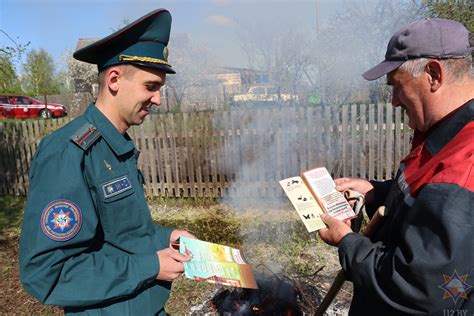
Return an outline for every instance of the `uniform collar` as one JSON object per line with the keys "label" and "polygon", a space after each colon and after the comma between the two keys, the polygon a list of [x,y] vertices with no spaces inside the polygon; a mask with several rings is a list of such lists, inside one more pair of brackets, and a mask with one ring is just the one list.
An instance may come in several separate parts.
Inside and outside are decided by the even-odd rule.
{"label": "uniform collar", "polygon": [[433,156],[443,149],[446,144],[467,124],[474,119],[474,99],[472,99],[458,109],[453,112],[436,124],[428,131],[425,147],[430,153]]}
{"label": "uniform collar", "polygon": [[123,155],[135,149],[133,142],[128,135],[129,134],[122,135],[109,120],[95,105],[95,103],[91,103],[87,109],[84,115],[88,121],[94,125],[100,132],[102,136],[113,150],[117,156]]}

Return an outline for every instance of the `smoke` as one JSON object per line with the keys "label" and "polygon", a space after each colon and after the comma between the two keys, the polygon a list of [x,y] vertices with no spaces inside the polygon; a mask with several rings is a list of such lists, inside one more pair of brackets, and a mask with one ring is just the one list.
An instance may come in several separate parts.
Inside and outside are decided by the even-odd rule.
{"label": "smoke", "polygon": [[[286,177],[298,174],[294,162],[299,159],[297,147],[298,143],[291,138],[290,133],[297,128],[297,116],[290,116],[282,117],[280,111],[271,111],[269,107],[278,105],[269,101],[265,109],[252,108],[232,112],[236,124],[233,128],[234,134],[221,150],[228,150],[225,156],[229,157],[229,149],[231,149],[231,158],[223,162],[222,166],[231,183],[228,190],[232,199],[224,198],[223,202],[228,203],[240,209],[244,209],[251,201],[252,207],[266,209],[273,199],[281,195],[278,181]],[[260,198],[265,195],[270,197],[268,199]]]}
{"label": "smoke", "polygon": [[[280,28],[273,23],[266,24],[262,21],[252,21],[254,17],[250,12],[246,22],[238,18],[239,36],[242,48],[248,59],[248,67],[269,74],[269,84],[281,88],[283,94],[290,92],[299,96],[299,103],[306,104],[311,96],[316,101],[313,108],[300,109],[288,106],[289,104],[266,104],[264,110],[255,107],[232,111],[233,118],[232,137],[225,137],[226,141],[220,156],[229,158],[221,166],[229,184],[227,195],[221,202],[232,206],[239,211],[248,208],[261,214],[262,219],[276,219],[280,214],[272,211],[288,202],[278,182],[283,179],[299,175],[301,171],[320,166],[326,166],[329,171],[337,174],[339,134],[330,132],[331,120],[340,114],[341,104],[382,102],[384,81],[371,86],[361,78],[361,73],[383,60],[386,46],[392,34],[403,25],[417,17],[415,12],[404,1],[380,1],[346,2],[322,25],[318,32],[314,29],[309,29],[307,24],[301,26],[272,16],[271,9],[267,18],[280,23]],[[292,238],[294,226],[280,226],[270,231],[263,227],[259,227],[261,239],[278,236],[281,241]],[[254,236],[251,231],[241,231],[242,236]],[[271,266],[278,271],[282,268],[275,261]]]}
{"label": "smoke", "polygon": [[219,27],[232,27],[234,24],[233,20],[225,16],[221,15],[211,15],[206,18],[207,23]]}

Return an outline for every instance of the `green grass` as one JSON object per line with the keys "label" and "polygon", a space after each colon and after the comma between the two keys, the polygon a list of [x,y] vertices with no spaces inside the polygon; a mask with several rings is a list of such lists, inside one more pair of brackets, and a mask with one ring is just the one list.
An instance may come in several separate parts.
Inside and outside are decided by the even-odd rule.
{"label": "green grass", "polygon": [[9,232],[14,232],[18,235],[20,231],[23,215],[23,211],[26,200],[24,197],[10,196],[0,196],[0,235]]}

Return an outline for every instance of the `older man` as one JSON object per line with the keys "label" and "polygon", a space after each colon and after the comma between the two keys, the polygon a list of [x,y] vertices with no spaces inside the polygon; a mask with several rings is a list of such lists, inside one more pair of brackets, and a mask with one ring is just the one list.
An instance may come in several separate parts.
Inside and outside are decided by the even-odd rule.
{"label": "older man", "polygon": [[389,43],[384,61],[364,74],[364,79],[373,80],[386,75],[388,84],[393,88],[392,105],[402,107],[407,113],[409,126],[415,130],[411,153],[402,160],[395,180],[381,182],[344,178],[336,180],[338,190],[352,189],[365,194],[370,217],[378,206],[384,205],[388,212],[383,224],[371,238],[353,233],[348,225],[326,215],[322,218],[329,227],[320,231],[321,238],[328,243],[338,246],[340,261],[347,278],[354,283],[354,294],[350,311],[350,315],[410,315],[417,314],[450,315],[472,315],[474,311],[474,300],[472,296],[474,280],[474,108],[474,79],[471,53],[473,45],[472,36],[461,23],[443,19],[433,19],[413,22],[394,34]]}
{"label": "older man", "polygon": [[183,272],[183,261],[191,259],[168,246],[182,236],[194,237],[185,231],[169,229],[153,223],[144,195],[142,174],[137,168],[138,153],[127,133],[129,126],[141,124],[153,105],[160,105],[160,89],[165,83],[166,73],[175,73],[167,61],[171,16],[167,10],[156,10],[107,37],[73,53],[76,59],[99,65],[99,94],[95,103],[90,105],[85,113],[57,131],[44,138],[38,148],[30,170],[30,190],[26,207],[20,243],[20,276],[26,290],[44,303],[62,306],[67,314],[110,315],[165,315],[164,306],[168,297],[171,281]]}

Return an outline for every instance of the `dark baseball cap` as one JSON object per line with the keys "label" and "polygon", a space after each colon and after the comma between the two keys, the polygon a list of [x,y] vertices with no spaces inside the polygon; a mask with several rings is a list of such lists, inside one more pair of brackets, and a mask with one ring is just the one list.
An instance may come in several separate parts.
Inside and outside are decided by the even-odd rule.
{"label": "dark baseball cap", "polygon": [[474,45],[472,35],[463,24],[452,20],[444,19],[426,19],[413,22],[407,25],[393,35],[388,45],[385,56],[385,60],[363,74],[364,78],[369,81],[377,79],[400,67],[405,61],[421,58],[431,58],[438,59],[459,58],[468,56],[471,52]]}

